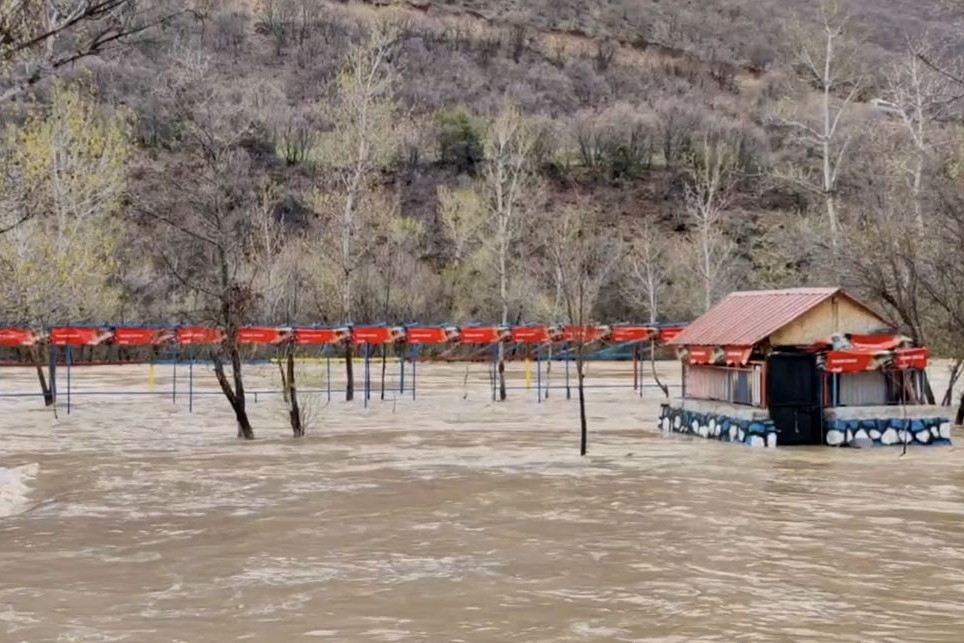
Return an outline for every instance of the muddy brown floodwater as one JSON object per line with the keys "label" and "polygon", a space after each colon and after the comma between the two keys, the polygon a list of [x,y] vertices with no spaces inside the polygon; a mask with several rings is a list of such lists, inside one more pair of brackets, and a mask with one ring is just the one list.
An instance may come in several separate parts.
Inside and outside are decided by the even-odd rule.
{"label": "muddy brown floodwater", "polygon": [[[578,458],[577,407],[557,389],[540,405],[533,390],[515,390],[507,404],[492,404],[483,366],[472,366],[464,388],[465,366],[421,366],[417,402],[393,392],[369,407],[310,396],[317,424],[304,441],[289,440],[279,398],[262,395],[252,409],[259,441],[238,443],[223,399],[197,395],[194,414],[187,413],[185,369],[180,370],[181,398],[85,396],[93,391],[146,389],[146,366],[74,369],[71,416],[61,407],[58,421],[34,399],[0,399],[0,485],[6,485],[5,516],[0,518],[0,641],[698,641],[960,641],[964,639],[964,461],[960,448],[844,450],[826,448],[758,450],[656,432],[657,392],[649,388],[641,401],[628,389],[594,388],[589,394],[590,457]],[[591,365],[591,384],[631,384],[628,365]],[[0,393],[34,390],[29,371],[0,370]],[[274,368],[250,368],[251,388],[277,387]],[[308,365],[302,384],[318,386],[324,366]],[[207,392],[216,386],[207,369],[197,368],[196,385]],[[157,391],[170,389],[170,367],[157,367]],[[552,385],[562,384],[558,365]]]}

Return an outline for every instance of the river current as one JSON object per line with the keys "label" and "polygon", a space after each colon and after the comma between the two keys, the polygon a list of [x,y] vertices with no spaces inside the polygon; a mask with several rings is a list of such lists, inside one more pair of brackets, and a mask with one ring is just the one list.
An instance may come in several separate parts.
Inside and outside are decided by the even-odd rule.
{"label": "river current", "polygon": [[[369,408],[305,393],[316,424],[303,441],[287,437],[281,401],[264,393],[251,406],[258,441],[238,442],[223,399],[197,394],[189,414],[182,379],[176,405],[164,392],[171,387],[169,367],[158,367],[154,396],[97,396],[86,393],[147,389],[146,366],[73,369],[71,413],[45,411],[36,399],[0,398],[0,485],[8,490],[0,521],[0,641],[316,641],[964,641],[964,456],[959,448],[836,450],[831,448],[758,450],[657,432],[658,391],[634,394],[629,365],[591,366],[590,383],[623,386],[590,390],[590,456],[578,457],[578,409],[558,387],[540,404],[515,365],[509,403],[492,403],[484,366],[420,366],[417,401],[400,393],[393,363],[385,402],[376,389]],[[33,391],[29,371],[0,371],[0,393]],[[251,368],[252,389],[277,388],[272,367]],[[202,392],[215,390],[209,372],[198,366],[194,385]],[[323,388],[321,364],[307,384]],[[558,365],[551,385],[562,385]]]}

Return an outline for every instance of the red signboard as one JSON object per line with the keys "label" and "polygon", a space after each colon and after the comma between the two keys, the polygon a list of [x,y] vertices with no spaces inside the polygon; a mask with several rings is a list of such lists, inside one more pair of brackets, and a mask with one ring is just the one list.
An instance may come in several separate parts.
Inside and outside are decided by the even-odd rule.
{"label": "red signboard", "polygon": [[607,326],[591,325],[585,325],[581,326],[573,325],[568,325],[562,328],[562,340],[569,342],[580,341],[585,343],[590,342],[601,341],[609,334],[610,330]]}
{"label": "red signboard", "polygon": [[927,367],[928,359],[928,352],[926,348],[917,348],[899,349],[895,351],[895,358],[894,362],[897,369],[913,369],[922,370]]}
{"label": "red signboard", "polygon": [[136,327],[119,327],[114,329],[114,343],[120,346],[149,346],[161,344],[170,341],[174,341],[176,337],[174,331],[167,329],[148,328]]}
{"label": "red signboard", "polygon": [[112,337],[112,333],[110,330],[92,327],[57,327],[51,329],[50,337],[53,344],[60,346],[74,346],[97,345],[102,343]]}
{"label": "red signboard", "polygon": [[453,327],[443,327],[411,327],[407,329],[406,334],[407,341],[412,344],[441,344],[450,342],[458,339],[459,334],[457,329]]}
{"label": "red signboard", "polygon": [[519,343],[544,343],[550,341],[550,329],[545,325],[531,325],[527,326],[516,326],[511,329],[511,335],[512,341]]}
{"label": "red signboard", "polygon": [[876,362],[874,354],[869,352],[831,351],[826,354],[826,358],[825,371],[836,373],[857,372],[872,370],[876,369]]}
{"label": "red signboard", "polygon": [[178,342],[183,345],[211,345],[221,343],[224,339],[224,334],[221,329],[212,327],[179,327],[177,331]]}
{"label": "red signboard", "polygon": [[715,363],[715,348],[710,346],[687,346],[689,357],[689,364],[711,364]]}
{"label": "red signboard", "polygon": [[496,343],[504,340],[508,335],[508,331],[498,326],[474,326],[470,327],[463,327],[461,330],[461,338],[463,343],[472,344],[487,344]]}
{"label": "red signboard", "polygon": [[640,325],[618,325],[613,327],[612,334],[613,341],[618,343],[633,342],[642,342],[647,341],[653,337],[657,331],[651,327]]}
{"label": "red signboard", "polygon": [[279,344],[284,342],[291,338],[292,332],[290,329],[269,327],[243,327],[238,330],[238,342],[242,344],[257,344],[268,345]]}
{"label": "red signboard", "polygon": [[725,360],[727,364],[736,365],[746,365],[748,362],[752,352],[752,347],[729,346],[725,348]]}
{"label": "red signboard", "polygon": [[353,330],[353,341],[357,344],[390,344],[400,340],[405,337],[404,329],[393,327],[387,327],[379,326],[377,327],[355,327]]}
{"label": "red signboard", "polygon": [[348,339],[351,335],[350,329],[346,327],[338,328],[299,328],[295,329],[295,341],[300,345],[315,345],[338,344]]}
{"label": "red signboard", "polygon": [[7,328],[0,328],[0,346],[10,347],[27,346],[36,343],[37,338],[33,331],[29,329]]}
{"label": "red signboard", "polygon": [[677,326],[673,327],[663,327],[658,330],[660,339],[664,343],[671,341],[681,333],[683,332],[684,328],[683,326]]}

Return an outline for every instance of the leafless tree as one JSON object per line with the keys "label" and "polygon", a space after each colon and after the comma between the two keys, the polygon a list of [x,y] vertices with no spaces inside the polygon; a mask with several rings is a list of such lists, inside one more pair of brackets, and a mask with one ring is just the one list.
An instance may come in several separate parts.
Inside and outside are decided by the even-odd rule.
{"label": "leafless tree", "polygon": [[734,244],[728,237],[724,228],[726,211],[730,205],[736,185],[736,171],[735,156],[729,144],[717,136],[706,135],[691,156],[688,169],[688,182],[685,189],[684,202],[690,234],[695,271],[702,284],[704,311],[711,308],[723,285],[734,249]]}
{"label": "leafless tree", "polygon": [[594,321],[593,313],[600,292],[609,279],[621,259],[621,251],[618,237],[604,225],[597,210],[589,202],[582,202],[564,208],[552,222],[554,243],[547,247],[559,282],[558,286],[563,298],[567,320],[574,329],[573,344],[575,349],[580,419],[580,455],[586,455],[588,448],[588,425],[586,412],[585,381],[585,347],[588,339],[583,330]]}
{"label": "leafless tree", "polygon": [[839,217],[837,195],[842,171],[846,163],[854,130],[847,126],[846,119],[863,84],[863,78],[858,59],[858,48],[849,38],[848,30],[849,18],[836,0],[827,0],[819,3],[817,24],[811,27],[795,22],[793,32],[796,50],[795,60],[804,82],[804,92],[815,90],[818,94],[816,105],[808,106],[805,101],[796,103],[786,110],[794,113],[777,115],[777,121],[795,137],[803,148],[816,147],[819,151],[819,168],[813,169],[802,164],[778,169],[776,175],[822,198],[826,215],[830,242],[833,248],[837,248],[839,229]]}
{"label": "leafless tree", "polygon": [[168,0],[6,0],[0,4],[0,104],[16,98],[41,81],[58,73],[64,68],[87,57],[104,55],[127,43],[134,37],[176,16],[181,9]]}
{"label": "leafless tree", "polygon": [[[488,212],[487,239],[494,252],[496,274],[498,279],[499,296],[502,325],[510,322],[510,273],[512,269],[511,261],[520,233],[525,213],[525,200],[533,184],[533,174],[531,164],[534,138],[528,122],[516,107],[507,103],[488,129],[485,148],[486,159],[482,175],[482,187]],[[499,399],[504,401],[506,397],[504,344],[500,342],[498,351]]]}
{"label": "leafless tree", "polygon": [[[331,223],[338,241],[337,265],[343,277],[340,282],[341,310],[344,322],[353,323],[354,284],[359,267],[375,239],[368,225],[378,218],[378,196],[371,188],[378,171],[397,149],[403,123],[394,96],[398,75],[391,59],[398,40],[399,29],[395,23],[382,21],[374,24],[366,38],[349,52],[348,59],[337,79],[335,97],[327,114],[333,128],[322,136],[322,145],[326,159],[338,170],[340,185],[338,192],[324,196],[328,208],[340,210],[340,217]],[[354,398],[353,347],[352,342],[346,342],[346,401]]]}

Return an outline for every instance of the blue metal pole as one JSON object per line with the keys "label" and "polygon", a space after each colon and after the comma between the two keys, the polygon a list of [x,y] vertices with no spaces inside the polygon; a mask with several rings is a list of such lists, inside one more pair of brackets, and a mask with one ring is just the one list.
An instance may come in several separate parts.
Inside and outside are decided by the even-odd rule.
{"label": "blue metal pole", "polygon": [[330,402],[331,400],[331,361],[329,347],[325,345],[324,351],[326,358],[326,367],[327,371],[326,375],[327,395],[327,401]]}
{"label": "blue metal pole", "polygon": [[72,355],[72,346],[67,346],[66,352],[67,372],[67,414],[70,415],[71,411],[71,377]]}
{"label": "blue metal pole", "polygon": [[57,399],[57,374],[58,346],[51,344],[48,357],[49,365],[50,389],[53,402],[56,403]]}
{"label": "blue metal pole", "polygon": [[565,370],[566,392],[566,399],[569,400],[571,399],[570,379],[570,346],[567,341],[565,344]]}
{"label": "blue metal pole", "polygon": [[370,384],[369,379],[369,345],[366,341],[364,345],[364,377],[365,381],[364,402],[363,406],[367,409],[369,397],[369,388]]}
{"label": "blue metal pole", "polygon": [[189,359],[189,390],[188,394],[189,398],[189,413],[193,413],[193,369],[194,365],[195,357],[193,350],[191,349]]}
{"label": "blue metal pole", "polygon": [[[404,394],[405,390],[405,358],[404,351],[402,351],[399,357],[400,373],[400,388],[399,390],[400,394]],[[397,347],[395,350],[397,351]]]}
{"label": "blue metal pole", "polygon": [[498,345],[493,343],[493,358],[491,366],[491,376],[492,396],[492,400],[496,401],[497,397],[498,375],[497,368],[498,370]]}
{"label": "blue metal pole", "polygon": [[411,376],[412,382],[411,386],[412,390],[412,396],[413,402],[416,398],[416,368],[419,350],[419,346],[415,345],[411,347],[412,368],[412,372]]}
{"label": "blue metal pole", "polygon": [[537,402],[541,403],[542,399],[541,380],[541,362],[539,356],[539,348],[537,345],[535,352],[535,358],[537,369]]}
{"label": "blue metal pole", "polygon": [[176,404],[176,394],[177,374],[178,352],[177,348],[175,346],[173,357],[173,368],[172,391],[172,403]]}

